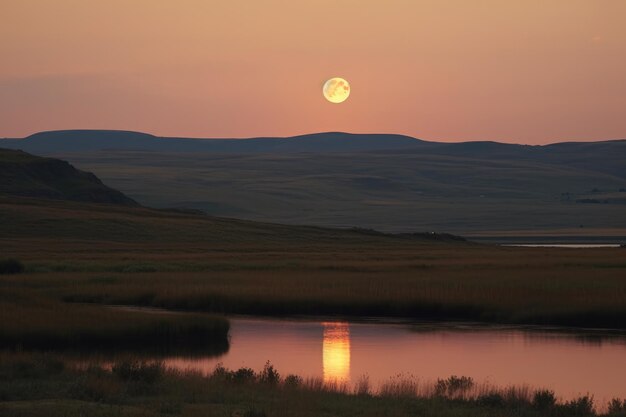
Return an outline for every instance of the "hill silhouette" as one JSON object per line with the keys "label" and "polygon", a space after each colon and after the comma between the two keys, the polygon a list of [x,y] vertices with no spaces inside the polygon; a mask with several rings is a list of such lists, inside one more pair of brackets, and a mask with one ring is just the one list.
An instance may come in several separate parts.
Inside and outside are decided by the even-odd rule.
{"label": "hill silhouette", "polygon": [[428,143],[408,136],[383,134],[350,134],[339,132],[320,133],[283,138],[264,137],[244,139],[200,139],[159,137],[139,132],[107,130],[67,130],[37,133],[19,140],[10,140],[0,141],[0,144],[4,147],[34,152],[78,152],[100,150],[134,150],[180,152],[216,152],[235,153],[278,152],[329,152],[366,151],[388,149],[409,149],[419,147]]}
{"label": "hill silhouette", "polygon": [[422,155],[440,155],[478,159],[498,159],[527,160],[549,163],[555,163],[612,174],[626,178],[626,166],[623,162],[626,155],[626,140],[617,140],[590,142],[565,142],[546,145],[523,145],[485,141],[451,143],[426,141],[408,136],[393,134],[355,134],[340,132],[327,132],[287,137],[263,137],[239,139],[162,137],[140,132],[110,130],[62,130],[37,133],[21,139],[0,139],[0,148],[18,149],[40,155],[62,155],[68,153],[121,150],[136,151],[193,153],[197,152],[246,154],[253,153],[314,153],[383,152],[398,151],[418,153]]}
{"label": "hill silhouette", "polygon": [[78,170],[67,162],[52,158],[46,158],[34,156],[22,151],[0,149],[0,195],[7,195],[40,198],[102,203],[130,206],[138,206],[136,202],[122,193],[103,184],[94,174]]}

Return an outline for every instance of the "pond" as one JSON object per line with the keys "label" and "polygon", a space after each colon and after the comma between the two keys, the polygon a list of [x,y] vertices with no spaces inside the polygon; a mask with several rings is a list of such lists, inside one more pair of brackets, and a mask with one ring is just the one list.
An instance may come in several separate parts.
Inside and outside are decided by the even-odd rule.
{"label": "pond", "polygon": [[231,318],[231,340],[229,352],[217,357],[198,357],[170,356],[165,358],[166,365],[180,369],[191,369],[208,373],[219,363],[230,369],[249,367],[259,371],[269,360],[283,376],[294,373],[306,377],[320,377],[326,381],[341,380],[352,384],[365,374],[374,388],[393,377],[417,378],[421,381],[433,381],[453,375],[471,377],[477,382],[500,386],[527,385],[533,388],[550,388],[561,398],[568,399],[587,394],[593,395],[597,404],[602,404],[614,397],[626,398],[626,334],[615,331],[576,331],[554,328],[491,326],[448,323],[362,322],[261,319],[253,318]]}

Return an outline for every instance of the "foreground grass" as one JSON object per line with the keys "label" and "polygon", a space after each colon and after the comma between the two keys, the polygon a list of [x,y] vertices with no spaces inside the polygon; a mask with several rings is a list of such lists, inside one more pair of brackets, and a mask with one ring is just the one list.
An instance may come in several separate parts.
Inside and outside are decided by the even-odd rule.
{"label": "foreground grass", "polygon": [[[231,371],[218,366],[211,375],[168,370],[158,363],[146,363],[127,359],[115,363],[109,368],[94,366],[77,368],[69,366],[59,358],[48,355],[4,354],[0,356],[0,414],[16,416],[157,416],[161,415],[266,417],[275,416],[440,416],[598,416],[592,397],[582,397],[569,401],[559,401],[549,390],[534,390],[524,387],[507,387],[477,386],[470,378],[452,377],[437,381],[434,385],[420,384],[413,380],[393,380],[373,393],[365,377],[353,387],[338,383],[325,383],[318,379],[304,379],[295,375],[282,376],[268,363],[263,371],[257,373],[247,368]],[[615,399],[602,412],[616,417],[626,415],[626,401]]]}

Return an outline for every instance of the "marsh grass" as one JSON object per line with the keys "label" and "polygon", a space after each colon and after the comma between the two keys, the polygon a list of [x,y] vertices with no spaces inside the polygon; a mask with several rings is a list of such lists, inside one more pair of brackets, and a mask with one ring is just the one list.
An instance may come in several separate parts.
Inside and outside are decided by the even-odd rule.
{"label": "marsh grass", "polygon": [[[209,252],[202,255],[179,253],[148,259],[136,259],[124,261],[112,260],[108,271],[101,272],[107,260],[25,261],[26,272],[18,275],[3,275],[0,279],[0,300],[9,290],[15,300],[36,297],[69,303],[132,305],[194,312],[277,316],[286,315],[323,315],[401,317],[430,320],[463,320],[504,323],[554,325],[607,328],[626,328],[626,283],[624,271],[618,268],[597,268],[598,259],[604,259],[604,263],[613,263],[614,251],[538,250],[535,254],[523,247],[519,253],[514,249],[466,247],[454,250],[440,247],[425,247],[420,251],[373,251],[362,248],[336,252],[286,253],[262,252]],[[429,258],[419,261],[428,263],[428,268],[414,268],[415,258]],[[577,266],[564,265],[577,257]],[[531,256],[526,262],[518,257]]]}
{"label": "marsh grass", "polygon": [[200,311],[226,314],[279,315],[325,315],[403,317],[440,320],[463,320],[523,324],[544,324],[589,327],[626,328],[626,282],[622,275],[606,269],[589,272],[554,268],[541,271],[532,270],[478,267],[469,265],[465,268],[437,267],[427,272],[402,269],[385,272],[355,272],[322,271],[313,269],[237,271],[110,274],[105,278],[101,275],[67,275],[51,274],[47,277],[32,275],[32,282],[55,293],[64,301],[145,306],[187,311]]}
{"label": "marsh grass", "polygon": [[[206,374],[168,369],[160,362],[143,362],[131,359],[120,360],[109,367],[98,366],[78,367],[65,365],[62,360],[50,355],[3,352],[0,357],[0,412],[11,413],[19,405],[22,409],[26,406],[35,416],[42,399],[47,399],[47,415],[81,415],[78,411],[61,407],[79,399],[86,406],[95,403],[105,405],[110,409],[104,416],[123,415],[159,415],[168,414],[192,416],[209,415],[261,415],[269,416],[359,415],[367,416],[390,415],[403,417],[416,414],[434,416],[499,416],[503,415],[563,417],[570,416],[595,416],[599,414],[592,398],[586,396],[560,402],[550,391],[531,389],[527,387],[500,387],[475,383],[468,377],[452,377],[432,382],[412,378],[398,377],[374,391],[360,389],[343,382],[326,383],[320,378],[304,378],[290,374],[283,379],[269,362],[262,371],[255,372],[245,368],[230,370],[218,365],[213,372]],[[626,402],[615,398],[607,407],[600,405],[602,412],[612,416],[622,416]],[[442,395],[441,381],[453,381]],[[448,392],[451,385],[456,387],[453,393]]]}
{"label": "marsh grass", "polygon": [[64,303],[43,297],[37,297],[30,293],[6,291],[0,299],[0,346],[7,348],[36,349],[94,350],[111,351],[150,351],[157,353],[185,352],[222,353],[228,349],[228,339],[229,323],[225,318],[196,314],[175,315],[171,314],[155,314],[132,311],[119,311],[107,307]]}

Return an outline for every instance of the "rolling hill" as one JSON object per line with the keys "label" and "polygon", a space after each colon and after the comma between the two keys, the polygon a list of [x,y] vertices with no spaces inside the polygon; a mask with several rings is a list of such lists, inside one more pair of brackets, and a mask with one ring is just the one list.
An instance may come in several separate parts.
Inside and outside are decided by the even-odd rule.
{"label": "rolling hill", "polygon": [[277,223],[343,227],[364,227],[390,232],[434,231],[473,236],[563,236],[588,238],[594,236],[622,238],[626,233],[626,140],[585,143],[560,143],[543,146],[512,145],[493,142],[437,143],[396,135],[355,135],[339,133],[323,133],[290,138],[218,139],[161,138],[134,132],[98,131],[60,131],[37,134],[24,139],[0,141],[0,146],[26,149],[35,153],[67,159],[78,167],[94,172],[107,183],[147,206],[199,209],[213,215]]}
{"label": "rolling hill", "polygon": [[166,246],[179,243],[190,244],[259,244],[266,245],[274,243],[287,244],[297,243],[310,245],[367,243],[404,242],[464,242],[463,238],[451,235],[426,233],[400,234],[393,235],[370,230],[353,229],[349,230],[264,223],[210,216],[190,210],[168,209],[162,210],[143,207],[120,192],[104,185],[94,174],[78,170],[67,162],[59,159],[34,156],[22,151],[0,149],[0,219],[2,223],[0,238],[19,239],[53,239],[59,244],[64,240],[71,242],[78,240],[113,241],[137,244],[157,241]]}
{"label": "rolling hill", "polygon": [[243,139],[200,139],[159,137],[139,132],[99,130],[68,130],[43,132],[20,139],[0,141],[3,147],[18,149],[41,154],[63,152],[78,152],[104,150],[136,150],[162,152],[202,152],[225,153],[274,153],[367,151],[389,149],[409,149],[418,148],[429,143],[408,136],[383,134],[370,134],[356,135],[337,132],[320,133],[286,138],[270,138],[266,137]]}

